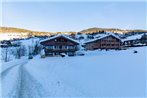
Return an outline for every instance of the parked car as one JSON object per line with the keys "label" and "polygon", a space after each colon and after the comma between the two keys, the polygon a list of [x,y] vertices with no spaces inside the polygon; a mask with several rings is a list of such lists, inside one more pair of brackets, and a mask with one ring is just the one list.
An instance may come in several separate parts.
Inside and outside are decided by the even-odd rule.
{"label": "parked car", "polygon": [[31,55],[29,55],[28,59],[33,59],[33,56]]}
{"label": "parked car", "polygon": [[66,57],[67,55],[64,53],[60,53],[61,58],[62,57]]}
{"label": "parked car", "polygon": [[76,55],[79,56],[84,56],[85,55],[84,51],[77,51]]}

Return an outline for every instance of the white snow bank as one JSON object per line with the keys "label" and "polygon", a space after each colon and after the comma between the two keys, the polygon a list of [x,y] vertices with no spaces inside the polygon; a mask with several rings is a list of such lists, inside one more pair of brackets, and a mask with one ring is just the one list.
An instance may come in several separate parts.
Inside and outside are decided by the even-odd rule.
{"label": "white snow bank", "polygon": [[[49,57],[44,59],[40,59],[40,57],[37,57],[31,61],[26,65],[26,69],[40,82],[48,93],[49,94],[44,97],[50,96],[55,97],[80,97],[84,96],[87,97],[145,97],[146,95],[146,51],[146,47],[142,47],[138,48],[132,48],[128,50],[118,51],[87,51],[86,55],[85,56],[65,57],[67,58],[55,57]],[[134,54],[134,50],[138,50],[138,53]]]}

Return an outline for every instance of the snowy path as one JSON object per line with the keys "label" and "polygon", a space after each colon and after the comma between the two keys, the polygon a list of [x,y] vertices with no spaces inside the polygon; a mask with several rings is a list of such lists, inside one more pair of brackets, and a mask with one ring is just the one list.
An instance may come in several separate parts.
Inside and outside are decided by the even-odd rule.
{"label": "snowy path", "polygon": [[21,65],[19,66],[26,64],[28,62],[24,62],[21,64],[17,64],[10,67],[1,72],[1,79],[3,80],[5,76],[6,78],[6,76],[10,71],[11,70],[17,66]]}
{"label": "snowy path", "polygon": [[42,92],[44,91],[40,83],[37,82],[27,71],[24,67],[25,66],[20,66],[19,71],[18,81],[16,82],[18,82],[16,88],[17,89],[15,93],[16,98],[33,98],[40,97],[45,94]]}
{"label": "snowy path", "polygon": [[5,98],[34,98],[38,97],[37,98],[42,96],[46,94],[43,93],[44,90],[40,83],[37,82],[27,71],[24,66],[26,63],[27,65],[27,61],[23,62],[21,63],[23,64],[17,64],[10,67],[5,70],[1,73],[1,77],[2,81],[1,80],[2,86],[2,97]]}

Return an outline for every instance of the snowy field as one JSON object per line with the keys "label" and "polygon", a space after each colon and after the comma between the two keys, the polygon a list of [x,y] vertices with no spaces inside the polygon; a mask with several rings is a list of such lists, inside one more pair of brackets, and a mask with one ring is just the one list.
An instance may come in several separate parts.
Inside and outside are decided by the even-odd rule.
{"label": "snowy field", "polygon": [[[65,97],[110,97],[146,97],[146,65],[147,57],[146,59],[147,52],[146,54],[147,47],[139,47],[137,48],[131,48],[127,50],[117,51],[97,51],[99,50],[93,51],[86,51],[84,56],[67,57],[63,58],[59,57],[49,57],[41,59],[39,55],[35,57],[31,60],[27,60],[26,58],[19,60],[21,61],[15,60],[11,62],[5,63],[2,64],[1,77],[1,83],[2,87],[1,92],[2,92],[1,97],[4,98],[42,98]],[[139,53],[133,53],[135,49]]]}

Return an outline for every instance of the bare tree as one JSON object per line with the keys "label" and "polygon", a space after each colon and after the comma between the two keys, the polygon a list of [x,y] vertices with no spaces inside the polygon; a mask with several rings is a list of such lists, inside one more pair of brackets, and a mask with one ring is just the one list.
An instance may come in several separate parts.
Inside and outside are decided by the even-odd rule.
{"label": "bare tree", "polygon": [[27,50],[25,46],[23,46],[25,45],[21,46],[21,56],[25,56],[27,54]]}
{"label": "bare tree", "polygon": [[28,46],[28,50],[30,56],[31,55],[33,54],[33,46]]}
{"label": "bare tree", "polygon": [[38,41],[37,40],[33,49],[33,55],[36,55],[40,53],[41,49],[41,48]]}
{"label": "bare tree", "polygon": [[4,60],[4,62],[6,62],[10,61],[10,59],[9,48],[7,47],[4,48],[3,47],[1,52],[2,60]]}
{"label": "bare tree", "polygon": [[18,59],[22,58],[21,57],[21,51],[20,47],[16,47],[16,53],[15,57]]}
{"label": "bare tree", "polygon": [[18,59],[22,58],[21,57],[26,55],[26,50],[25,46],[18,46],[20,47],[16,47],[15,51],[16,49],[15,57]]}

